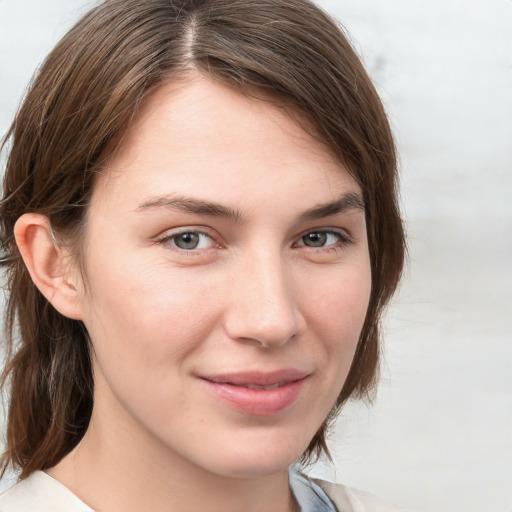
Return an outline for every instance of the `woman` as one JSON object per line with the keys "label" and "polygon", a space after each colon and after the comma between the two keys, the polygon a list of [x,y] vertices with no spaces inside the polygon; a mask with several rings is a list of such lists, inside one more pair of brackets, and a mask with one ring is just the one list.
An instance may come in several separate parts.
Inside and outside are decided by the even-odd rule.
{"label": "woman", "polygon": [[325,439],[328,426],[349,397],[367,397],[377,378],[379,317],[397,284],[403,263],[404,237],[396,200],[396,160],[391,132],[381,104],[361,64],[342,32],[328,16],[306,0],[188,0],[106,0],[80,20],[52,51],[35,80],[7,136],[11,142],[1,208],[4,256],[10,292],[7,313],[8,363],[3,377],[12,388],[3,466],[19,468],[21,482],[0,498],[0,511],[259,510],[271,511],[389,510],[370,497],[344,487],[311,481],[289,468],[299,458],[305,464],[327,450]]}

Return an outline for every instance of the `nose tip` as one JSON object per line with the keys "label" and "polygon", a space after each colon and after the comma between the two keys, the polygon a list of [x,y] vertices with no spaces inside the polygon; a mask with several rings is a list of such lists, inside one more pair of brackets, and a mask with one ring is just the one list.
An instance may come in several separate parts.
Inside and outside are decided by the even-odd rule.
{"label": "nose tip", "polygon": [[226,327],[229,336],[233,339],[241,341],[249,341],[257,343],[263,348],[275,348],[284,345],[301,332],[304,325],[304,321],[297,303],[297,296],[294,292],[292,279],[278,265],[266,266],[258,272],[253,265],[251,271],[246,273],[242,279],[236,279],[237,284],[233,288],[231,307],[227,310]]}
{"label": "nose tip", "polygon": [[254,303],[255,309],[250,317],[246,316],[244,331],[239,331],[243,336],[238,337],[257,341],[264,348],[278,347],[284,345],[296,335],[298,331],[298,322],[294,311],[290,304],[285,304],[282,298],[274,297],[268,302],[264,310],[257,311],[261,307],[261,303]]}
{"label": "nose tip", "polygon": [[227,330],[231,338],[239,340],[250,341],[256,342],[264,348],[278,347],[284,345],[296,335],[298,331],[298,323],[295,317],[291,311],[285,311],[284,308],[277,308],[270,304],[266,305],[268,309],[272,308],[272,312],[261,312],[259,303],[252,303],[253,310],[249,311],[240,309],[235,320],[233,313],[230,316],[230,320]]}

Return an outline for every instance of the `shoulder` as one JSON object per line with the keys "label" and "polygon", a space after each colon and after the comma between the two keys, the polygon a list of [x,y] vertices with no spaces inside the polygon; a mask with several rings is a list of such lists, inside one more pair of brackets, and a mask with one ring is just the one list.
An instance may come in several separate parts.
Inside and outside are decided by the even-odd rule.
{"label": "shoulder", "polygon": [[42,471],[36,471],[27,478],[19,482],[0,496],[0,512],[94,512],[91,508],[86,505],[75,496],[71,491]]}
{"label": "shoulder", "polygon": [[345,512],[409,512],[383,503],[373,495],[357,489],[348,487],[341,484],[335,484],[321,480],[315,479],[315,483],[321,487],[333,502],[336,506],[338,510]]}

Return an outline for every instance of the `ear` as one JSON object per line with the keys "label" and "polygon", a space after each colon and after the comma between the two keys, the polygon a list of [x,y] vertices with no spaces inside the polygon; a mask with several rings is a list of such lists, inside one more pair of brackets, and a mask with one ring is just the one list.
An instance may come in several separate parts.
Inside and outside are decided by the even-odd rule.
{"label": "ear", "polygon": [[82,310],[80,298],[81,282],[79,274],[72,264],[69,252],[66,248],[59,246],[53,235],[49,218],[40,214],[28,213],[21,216],[16,223],[14,230],[15,239],[24,262],[33,281],[39,290],[54,307],[58,311],[63,315],[71,319],[82,320]]}

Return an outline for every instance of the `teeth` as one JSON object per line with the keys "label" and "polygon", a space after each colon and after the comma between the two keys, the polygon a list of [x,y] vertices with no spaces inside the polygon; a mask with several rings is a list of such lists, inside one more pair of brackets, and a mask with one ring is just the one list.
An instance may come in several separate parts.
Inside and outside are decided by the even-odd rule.
{"label": "teeth", "polygon": [[241,387],[244,387],[254,390],[267,390],[276,389],[281,386],[285,383],[276,383],[276,384],[265,386],[261,386],[249,384],[246,384]]}

